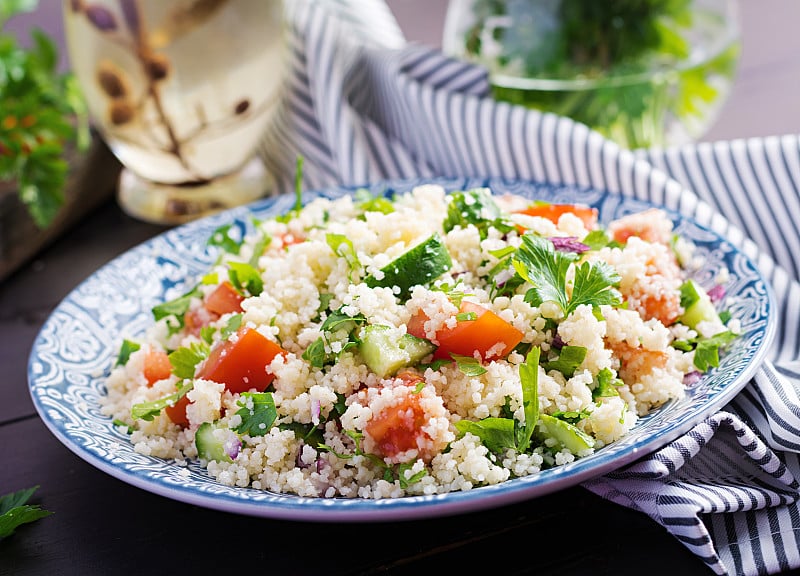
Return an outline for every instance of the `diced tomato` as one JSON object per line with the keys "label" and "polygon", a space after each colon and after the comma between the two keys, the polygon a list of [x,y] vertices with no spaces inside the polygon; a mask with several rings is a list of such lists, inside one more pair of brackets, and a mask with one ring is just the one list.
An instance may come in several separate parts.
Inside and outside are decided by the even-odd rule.
{"label": "diced tomato", "polygon": [[239,331],[235,337],[216,346],[211,352],[200,370],[198,377],[224,384],[226,389],[234,393],[239,393],[254,389],[260,392],[264,391],[274,379],[274,375],[266,373],[266,368],[277,354],[283,354],[284,350],[277,344],[271,341],[255,330],[244,328]]}
{"label": "diced tomato", "polygon": [[564,204],[536,203],[517,213],[546,218],[556,225],[561,216],[566,213],[572,213],[583,221],[584,226],[588,231],[593,229],[597,226],[598,213],[597,209],[583,205],[573,204]]}
{"label": "diced tomato", "polygon": [[[523,333],[488,309],[467,301],[462,302],[458,313],[472,315],[475,319],[459,320],[453,328],[444,327],[435,334],[439,345],[433,358],[442,359],[451,358],[451,354],[471,356],[477,351],[484,360],[503,357],[510,353],[522,339]],[[408,334],[422,338],[426,337],[423,325],[428,318],[421,312],[412,318],[407,327]],[[502,349],[496,348],[499,343],[503,344]]]}
{"label": "diced tomato", "polygon": [[280,235],[279,237],[283,246],[287,247],[291,245],[298,244],[305,242],[305,238],[303,236],[297,235],[291,232],[287,232]]}
{"label": "diced tomato", "polygon": [[220,284],[217,288],[206,297],[204,304],[206,309],[212,313],[221,316],[227,313],[237,313],[242,311],[241,304],[244,298],[233,286],[230,282],[226,281]]}
{"label": "diced tomato", "polygon": [[186,409],[190,402],[188,396],[184,395],[172,406],[166,406],[165,411],[166,413],[173,423],[177,424],[184,428],[189,426],[189,422],[186,413]]}
{"label": "diced tomato", "polygon": [[169,377],[171,373],[172,367],[166,352],[150,348],[146,354],[144,359],[143,372],[145,379],[147,380],[148,386],[152,386],[156,382],[163,380]]}
{"label": "diced tomato", "polygon": [[420,405],[420,398],[418,394],[409,393],[401,403],[384,409],[381,413],[367,423],[365,430],[375,442],[381,455],[388,458],[394,458],[397,454],[413,449],[419,449],[418,438],[428,441],[429,437],[422,429],[426,422],[425,412]]}

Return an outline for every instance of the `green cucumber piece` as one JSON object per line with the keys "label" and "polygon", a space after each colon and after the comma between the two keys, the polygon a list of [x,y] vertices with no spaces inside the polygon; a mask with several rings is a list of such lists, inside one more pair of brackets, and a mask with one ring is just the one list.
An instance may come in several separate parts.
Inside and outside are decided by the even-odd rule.
{"label": "green cucumber piece", "polygon": [[[195,443],[199,458],[209,461],[213,460],[221,462],[232,462],[231,457],[225,452],[225,443],[237,434],[229,429],[210,422],[205,422],[199,426],[195,434]],[[222,433],[214,433],[218,430],[222,430]]]}
{"label": "green cucumber piece", "polygon": [[381,287],[400,287],[399,298],[406,298],[409,294],[412,287],[416,285],[427,285],[450,269],[452,265],[452,261],[442,238],[437,232],[400,256],[381,269],[383,276],[379,281],[372,275],[367,276],[364,281],[370,288]]}
{"label": "green cucumber piece", "polygon": [[594,447],[594,439],[573,425],[547,414],[539,414],[540,422],[544,428],[544,433],[545,437],[553,438],[559,443],[562,448],[567,448],[573,455]]}
{"label": "green cucumber piece", "polygon": [[693,280],[689,279],[680,287],[681,295],[681,304],[685,310],[684,314],[677,320],[692,329],[696,329],[697,325],[701,322],[705,321],[722,324],[719,315],[705,290]]}
{"label": "green cucumber piece", "polygon": [[391,327],[382,325],[369,325],[362,330],[359,350],[368,368],[381,378],[386,378],[394,375],[402,368],[419,363],[423,358],[432,353],[437,347],[429,341],[405,333],[398,339],[393,337]]}

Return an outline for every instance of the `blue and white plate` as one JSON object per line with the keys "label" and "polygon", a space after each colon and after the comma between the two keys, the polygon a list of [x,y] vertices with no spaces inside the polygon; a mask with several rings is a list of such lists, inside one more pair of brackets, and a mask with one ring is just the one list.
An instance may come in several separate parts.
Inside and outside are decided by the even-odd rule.
{"label": "blue and white plate", "polygon": [[[42,419],[57,438],[84,460],[125,482],[163,496],[209,508],[250,515],[312,521],[362,521],[428,517],[483,509],[544,495],[623,466],[683,434],[709,414],[722,408],[752,377],[774,334],[774,305],[770,288],[751,261],[728,241],[696,222],[668,209],[677,233],[694,242],[707,263],[694,277],[708,288],[719,270],[728,270],[729,278],[726,284],[730,312],[741,321],[742,333],[726,350],[719,367],[688,388],[685,398],[670,403],[639,421],[627,437],[575,462],[496,485],[442,495],[380,500],[344,499],[316,499],[220,485],[194,462],[184,469],[164,460],[135,453],[126,435],[118,432],[101,412],[99,402],[122,339],[139,337],[153,320],[150,311],[155,304],[181,295],[212,263],[216,255],[205,244],[213,229],[231,221],[245,229],[253,217],[264,219],[286,212],[295,203],[292,197],[284,196],[265,200],[181,226],[140,245],[107,264],[78,286],[53,312],[37,337],[30,356],[28,373],[31,396]],[[601,191],[515,181],[471,179],[436,179],[424,181],[443,185],[449,191],[489,185],[496,194],[508,192],[552,202],[583,202],[599,208],[601,223],[652,207],[649,203]],[[406,192],[423,180],[380,183],[371,187],[373,193]],[[318,197],[337,198],[353,190],[340,188],[305,194],[304,201]]]}

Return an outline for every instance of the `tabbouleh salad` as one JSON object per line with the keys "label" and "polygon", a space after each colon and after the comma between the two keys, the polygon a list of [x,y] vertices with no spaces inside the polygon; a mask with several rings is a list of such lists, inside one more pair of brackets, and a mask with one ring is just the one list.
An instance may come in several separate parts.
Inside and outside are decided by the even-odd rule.
{"label": "tabbouleh salad", "polygon": [[531,474],[581,458],[624,436],[642,415],[685,393],[685,387],[719,362],[719,349],[736,336],[739,322],[716,309],[725,294],[720,284],[706,291],[687,276],[698,265],[692,244],[674,235],[671,221],[658,208],[622,217],[601,229],[594,209],[580,205],[550,204],[478,189],[447,194],[440,186],[424,185],[390,199],[361,192],[334,200],[319,198],[280,217],[254,223],[253,231],[238,239],[231,225],[217,229],[208,242],[220,254],[214,266],[185,295],[154,307],[155,324],[141,338],[124,341],[108,382],[102,409],[129,438],[137,452],[174,461],[179,466],[197,458],[221,484],[309,496],[383,498],[464,490]]}

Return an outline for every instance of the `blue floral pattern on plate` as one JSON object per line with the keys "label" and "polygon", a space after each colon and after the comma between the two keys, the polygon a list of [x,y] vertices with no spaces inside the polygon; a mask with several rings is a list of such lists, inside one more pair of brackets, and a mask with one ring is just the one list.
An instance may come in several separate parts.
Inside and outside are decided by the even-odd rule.
{"label": "blue floral pattern on plate", "polygon": [[[230,222],[246,231],[253,217],[264,219],[292,209],[294,197],[285,196],[267,199],[175,228],[136,247],[107,264],[78,286],[51,314],[34,343],[29,360],[28,376],[31,395],[41,418],[57,438],[80,457],[100,469],[135,486],[174,499],[214,509],[250,515],[312,521],[360,521],[417,518],[479,510],[550,493],[625,465],[683,434],[709,414],[722,408],[751,378],[774,335],[774,305],[770,289],[750,259],[717,234],[694,221],[667,209],[677,234],[693,241],[706,264],[693,276],[706,287],[713,285],[715,274],[724,269],[730,273],[726,284],[730,312],[741,321],[742,335],[726,349],[720,367],[687,388],[686,398],[671,402],[638,422],[628,436],[588,457],[537,474],[463,492],[382,500],[305,498],[260,490],[228,487],[216,482],[195,462],[183,468],[161,459],[136,453],[127,438],[101,413],[99,401],[105,391],[104,382],[115,360],[123,338],[139,337],[152,321],[151,307],[182,294],[212,263],[216,254],[205,244],[213,229]],[[601,223],[654,206],[646,202],[601,191],[529,182],[488,179],[429,179],[379,183],[370,187],[371,193],[402,193],[421,183],[440,184],[450,191],[489,185],[495,194],[512,193],[552,202],[583,202],[598,208]],[[353,188],[338,188],[304,194],[304,202],[321,196],[333,199],[353,192]]]}

